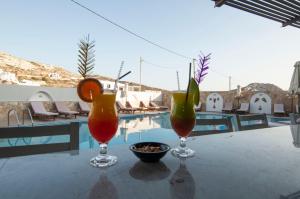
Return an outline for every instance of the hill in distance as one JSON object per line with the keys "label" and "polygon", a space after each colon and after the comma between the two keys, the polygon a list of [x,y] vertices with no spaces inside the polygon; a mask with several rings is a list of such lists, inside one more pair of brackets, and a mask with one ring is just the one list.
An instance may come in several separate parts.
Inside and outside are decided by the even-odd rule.
{"label": "hill in distance", "polygon": [[[5,52],[0,52],[0,84],[13,84],[35,86],[62,87],[76,87],[78,83],[82,78],[79,74],[76,74],[67,70],[62,67],[53,65],[46,64],[35,61],[31,61],[20,58],[9,54]],[[115,81],[112,78],[99,75],[92,76],[100,80],[104,80]],[[144,85],[142,85],[142,90],[164,90]],[[127,83],[132,86],[138,86],[139,84],[132,82],[120,81],[123,83]]]}
{"label": "hill in distance", "polygon": [[[31,61],[20,58],[9,54],[5,52],[0,52],[0,84],[13,84],[35,86],[62,87],[76,87],[78,83],[81,79],[80,75],[69,71],[59,66],[51,65],[42,63],[35,61]],[[247,86],[242,88],[243,93],[254,92],[270,92],[281,93],[286,92],[280,88],[275,85],[271,84],[263,83],[252,83]],[[100,80],[105,80],[114,81],[114,79],[112,78],[99,75],[92,76]],[[142,90],[165,90],[144,85],[142,85]],[[134,82],[120,81],[122,83],[127,83],[132,86],[139,86],[139,84]],[[230,92],[236,92],[235,89]]]}

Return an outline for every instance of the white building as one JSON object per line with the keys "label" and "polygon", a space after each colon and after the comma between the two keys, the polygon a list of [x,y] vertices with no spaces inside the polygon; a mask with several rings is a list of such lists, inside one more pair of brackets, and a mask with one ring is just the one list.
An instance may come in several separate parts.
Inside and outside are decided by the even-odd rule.
{"label": "white building", "polygon": [[60,79],[60,75],[57,73],[49,73],[48,76],[50,79],[56,80]]}
{"label": "white building", "polygon": [[[101,82],[104,89],[110,90],[114,90],[115,84],[115,82],[114,81],[104,80],[99,81]],[[125,84],[121,83],[116,84],[118,85],[118,90],[121,91],[125,91]]]}
{"label": "white building", "polygon": [[0,72],[0,80],[11,82],[13,82],[18,83],[18,79],[17,79],[15,74],[13,73],[8,72],[4,72],[2,69]]}
{"label": "white building", "polygon": [[[0,95],[0,102],[19,101],[23,102],[30,101],[71,101],[75,102],[80,101],[77,92],[77,88],[64,88],[50,87],[27,85],[14,85],[0,84],[0,93],[3,93],[3,95]],[[162,102],[162,93],[159,91],[148,91],[150,90],[140,92],[138,91],[128,91],[128,84],[125,85],[122,83],[118,84],[117,100],[125,104],[126,101],[129,101],[133,106],[138,107],[141,100],[147,105],[150,101],[155,101]],[[110,81],[101,81],[105,89],[114,89],[114,82]],[[32,82],[27,82],[25,83],[29,84]]]}

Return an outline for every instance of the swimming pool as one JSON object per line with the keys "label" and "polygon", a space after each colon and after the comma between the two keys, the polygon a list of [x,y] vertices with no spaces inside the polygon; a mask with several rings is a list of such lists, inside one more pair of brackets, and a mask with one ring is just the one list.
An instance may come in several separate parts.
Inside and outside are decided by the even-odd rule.
{"label": "swimming pool", "polygon": [[[170,140],[176,140],[179,138],[173,130],[172,130],[169,118],[169,113],[165,113],[144,115],[124,115],[120,117],[118,129],[115,136],[109,143],[109,145],[131,144],[142,141],[155,141],[162,142],[167,139]],[[11,146],[32,144],[51,143],[55,143],[68,141],[68,137],[63,135],[61,136],[47,136],[34,138],[16,139],[12,139],[8,140],[6,139],[0,140],[0,146]],[[80,145],[80,149],[98,148],[98,143],[93,138],[90,134],[88,128],[86,121],[82,121],[80,127],[79,139]],[[214,119],[229,117],[231,120],[233,125],[233,129],[236,130],[237,128],[237,124],[235,116],[231,114],[197,113],[197,118]],[[268,119],[270,123],[280,123],[284,124],[290,120],[287,118],[277,118],[269,116]],[[195,127],[195,130],[208,130],[214,127],[210,126],[204,126],[200,127]],[[220,125],[215,128],[224,130],[225,126]]]}

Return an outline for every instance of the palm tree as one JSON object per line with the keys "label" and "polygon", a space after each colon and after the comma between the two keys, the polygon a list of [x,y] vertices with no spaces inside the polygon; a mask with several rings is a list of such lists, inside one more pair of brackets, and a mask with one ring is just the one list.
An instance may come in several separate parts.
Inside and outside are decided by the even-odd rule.
{"label": "palm tree", "polygon": [[94,67],[95,57],[94,52],[95,54],[94,46],[95,48],[95,42],[94,40],[90,41],[89,35],[83,39],[81,39],[78,45],[79,48],[78,53],[79,51],[78,58],[78,71],[83,78],[85,78],[90,75],[92,70]]}

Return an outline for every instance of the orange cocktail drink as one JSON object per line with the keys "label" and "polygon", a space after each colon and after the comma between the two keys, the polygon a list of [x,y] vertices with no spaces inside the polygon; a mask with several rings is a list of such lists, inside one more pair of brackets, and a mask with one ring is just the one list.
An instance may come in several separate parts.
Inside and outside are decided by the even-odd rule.
{"label": "orange cocktail drink", "polygon": [[105,167],[113,165],[118,161],[116,156],[107,155],[107,144],[117,132],[118,124],[118,117],[115,105],[116,93],[105,93],[105,92],[99,95],[98,95],[93,98],[91,111],[88,118],[88,125],[91,135],[99,142],[100,146],[100,152],[98,156],[92,158],[90,162],[92,166],[99,167]]}
{"label": "orange cocktail drink", "polygon": [[117,130],[118,126],[118,119],[117,112],[115,108],[115,101],[116,95],[113,93],[104,93],[102,94],[97,96],[93,99],[91,111],[88,118],[88,124],[90,132],[95,139],[100,143],[108,143],[110,140],[115,134]]}
{"label": "orange cocktail drink", "polygon": [[116,96],[116,92],[113,91],[109,92],[104,92],[103,86],[97,79],[93,78],[87,78],[80,81],[77,87],[77,91],[78,95],[83,101],[92,103],[92,107],[88,117],[88,125],[91,135],[99,142],[100,146],[100,154],[90,160],[90,164],[95,167],[105,167],[113,165],[117,162],[117,156],[112,156],[107,154],[107,144],[116,133],[118,126],[118,117],[115,105]]}

